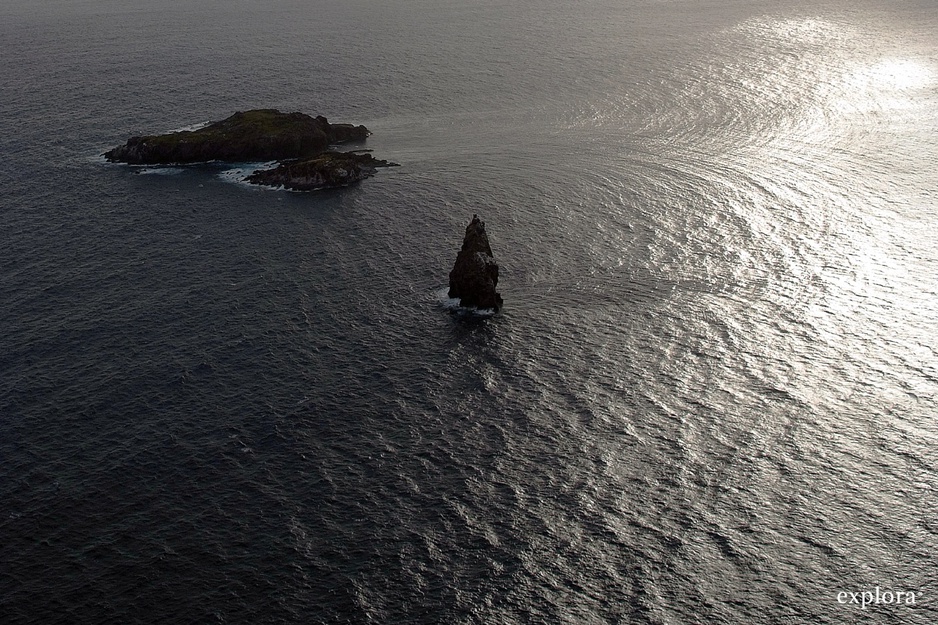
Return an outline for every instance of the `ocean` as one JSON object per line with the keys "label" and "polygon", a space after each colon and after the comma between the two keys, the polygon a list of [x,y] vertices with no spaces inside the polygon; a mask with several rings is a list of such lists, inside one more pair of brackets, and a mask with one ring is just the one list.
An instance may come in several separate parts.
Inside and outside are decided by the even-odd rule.
{"label": "ocean", "polygon": [[[0,10],[0,622],[6,624],[266,623],[643,624],[934,624],[938,617],[938,6],[934,0],[584,0],[389,0],[157,0],[135,4],[114,0],[5,0]],[[401,164],[348,188],[306,194],[254,188],[235,181],[244,164],[136,168],[105,163],[100,154],[131,136],[170,131],[256,108],[278,108],[368,126],[374,156]],[[484,219],[499,271],[504,310],[489,316],[459,310],[446,296],[449,273],[473,213]]]}

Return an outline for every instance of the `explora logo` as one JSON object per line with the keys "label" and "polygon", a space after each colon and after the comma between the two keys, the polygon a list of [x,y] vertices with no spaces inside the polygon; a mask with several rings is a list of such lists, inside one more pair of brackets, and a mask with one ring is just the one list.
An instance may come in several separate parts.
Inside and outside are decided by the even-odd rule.
{"label": "explora logo", "polygon": [[881,592],[880,587],[876,586],[875,591],[852,592],[842,591],[837,594],[837,602],[843,604],[858,604],[864,610],[870,605],[888,604],[889,605],[894,604],[915,605],[917,596],[916,593],[903,591],[887,591]]}

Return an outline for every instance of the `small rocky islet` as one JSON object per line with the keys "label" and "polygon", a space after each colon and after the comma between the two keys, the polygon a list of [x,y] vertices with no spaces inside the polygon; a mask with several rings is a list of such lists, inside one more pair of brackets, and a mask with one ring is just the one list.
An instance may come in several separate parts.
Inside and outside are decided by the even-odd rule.
{"label": "small rocky islet", "polygon": [[460,300],[460,305],[464,307],[497,311],[503,307],[503,299],[496,290],[499,276],[499,267],[493,255],[485,228],[485,224],[476,214],[466,228],[462,246],[449,276],[449,286],[448,297]]}
{"label": "small rocky islet", "polygon": [[373,175],[378,167],[387,167],[395,164],[373,157],[370,153],[359,151],[340,152],[328,151],[311,158],[283,162],[272,169],[258,170],[246,177],[245,181],[250,183],[285,188],[297,191],[308,191],[326,188],[333,188],[345,186]]}
{"label": "small rocky islet", "polygon": [[110,162],[138,165],[172,165],[217,162],[240,163],[277,161],[278,165],[271,169],[256,171],[245,178],[246,182],[303,191],[346,186],[373,175],[378,167],[394,166],[391,162],[375,158],[365,151],[338,152],[329,150],[330,146],[365,139],[371,134],[364,125],[332,124],[323,116],[313,117],[299,112],[283,113],[275,109],[260,109],[236,113],[224,120],[209,124],[197,130],[131,137],[125,144],[105,152],[103,156]]}

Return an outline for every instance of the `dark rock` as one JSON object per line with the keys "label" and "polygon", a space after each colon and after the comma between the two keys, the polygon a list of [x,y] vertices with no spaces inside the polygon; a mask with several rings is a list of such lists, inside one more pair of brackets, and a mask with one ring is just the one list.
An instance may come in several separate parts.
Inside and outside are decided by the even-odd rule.
{"label": "dark rock", "polygon": [[397,165],[387,161],[374,158],[371,154],[351,152],[325,152],[312,158],[282,163],[272,169],[256,171],[244,180],[250,183],[278,187],[284,187],[291,190],[305,191],[346,186],[373,175],[378,167],[384,167]]}
{"label": "dark rock", "polygon": [[131,137],[126,143],[103,154],[108,161],[135,164],[181,164],[213,161],[250,162],[308,158],[322,153],[332,144],[365,139],[369,133],[366,127],[347,124],[330,124],[324,116],[312,117],[302,113],[283,113],[271,108],[237,113],[222,121],[213,123],[198,130],[147,136]]}
{"label": "dark rock", "polygon": [[[367,128],[363,125],[356,126],[351,124],[328,124],[329,144],[338,144],[353,141],[364,141],[370,134]],[[317,119],[322,119],[325,121],[324,117]]]}
{"label": "dark rock", "polygon": [[450,275],[449,298],[459,298],[462,306],[499,310],[503,304],[502,298],[496,291],[498,280],[498,266],[494,259],[483,222],[475,214],[466,230],[463,244]]}

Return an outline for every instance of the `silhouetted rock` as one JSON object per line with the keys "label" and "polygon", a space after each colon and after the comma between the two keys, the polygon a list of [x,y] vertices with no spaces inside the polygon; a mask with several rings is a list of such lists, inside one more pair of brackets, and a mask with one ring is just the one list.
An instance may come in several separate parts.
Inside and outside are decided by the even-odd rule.
{"label": "silhouetted rock", "polygon": [[449,297],[460,299],[461,306],[499,310],[503,304],[502,298],[496,291],[498,280],[498,266],[493,256],[483,222],[475,214],[466,229],[463,244],[450,275]]}
{"label": "silhouetted rock", "polygon": [[316,119],[321,119],[328,127],[327,132],[330,144],[338,144],[350,141],[360,141],[366,139],[370,134],[367,128],[363,125],[356,126],[351,124],[329,124],[325,117],[320,116]]}
{"label": "silhouetted rock", "polygon": [[250,183],[278,187],[282,186],[291,190],[305,191],[346,186],[373,175],[378,167],[384,167],[397,165],[387,161],[374,158],[371,154],[351,152],[325,152],[312,158],[282,163],[272,169],[256,171],[244,180]]}
{"label": "silhouetted rock", "polygon": [[158,135],[131,137],[126,143],[103,154],[108,161],[132,164],[181,164],[213,161],[251,162],[307,158],[323,153],[331,144],[364,139],[370,134],[366,127],[347,124],[330,124],[324,116],[312,117],[302,113],[282,113],[272,108],[237,113],[224,120],[194,131],[185,131]]}

